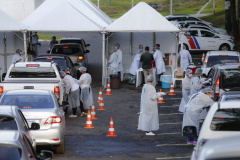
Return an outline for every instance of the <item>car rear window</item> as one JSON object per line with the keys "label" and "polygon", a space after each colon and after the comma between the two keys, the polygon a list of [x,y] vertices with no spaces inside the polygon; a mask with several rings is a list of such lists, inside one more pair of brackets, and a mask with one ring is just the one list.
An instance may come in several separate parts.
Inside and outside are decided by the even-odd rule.
{"label": "car rear window", "polygon": [[240,131],[240,109],[218,109],[215,113],[212,120],[210,127],[211,130],[216,131]]}
{"label": "car rear window", "polygon": [[66,60],[65,59],[51,58],[53,59],[43,58],[39,58],[34,60],[36,62],[52,62],[53,61],[57,63],[60,68],[60,70],[64,70],[68,68],[66,62]]}
{"label": "car rear window", "polygon": [[13,117],[5,116],[1,116],[0,114],[0,130],[18,130],[18,129],[15,119]]}
{"label": "car rear window", "polygon": [[61,39],[60,44],[65,43],[76,43],[81,44],[81,40],[62,40]]}
{"label": "car rear window", "polygon": [[10,78],[55,78],[57,77],[55,72],[53,68],[49,67],[40,68],[38,67],[13,67],[10,72],[9,77]]}
{"label": "car rear window", "polygon": [[81,46],[79,45],[65,45],[67,46],[61,45],[56,45],[58,46],[54,46],[51,52],[53,54],[57,54],[72,55],[76,55],[78,56],[83,54],[83,49],[79,47]]}
{"label": "car rear window", "polygon": [[28,94],[14,95],[7,95],[5,94],[2,98],[0,104],[1,105],[15,105],[19,107],[21,109],[33,109],[50,108],[54,108],[54,103],[53,99],[51,95],[32,95]]}
{"label": "car rear window", "polygon": [[240,87],[240,68],[238,69],[222,69],[221,72],[220,78],[221,76],[220,82],[221,88],[225,89],[229,89],[237,87]]}
{"label": "car rear window", "polygon": [[0,159],[3,160],[20,160],[21,158],[21,149],[20,149],[16,147],[1,147],[0,145]]}
{"label": "car rear window", "polygon": [[239,57],[237,56],[209,56],[208,58],[207,67],[211,67],[215,65],[220,63],[220,61],[227,60],[228,61],[232,61],[234,63],[238,63],[239,61]]}

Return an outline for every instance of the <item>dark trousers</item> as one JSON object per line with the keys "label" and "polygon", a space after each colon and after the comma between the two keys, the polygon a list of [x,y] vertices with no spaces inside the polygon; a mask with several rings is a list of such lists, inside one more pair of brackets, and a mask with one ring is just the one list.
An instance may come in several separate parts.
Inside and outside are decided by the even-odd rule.
{"label": "dark trousers", "polygon": [[160,74],[158,74],[159,79],[158,84],[160,87],[161,85],[161,81],[160,80],[162,73]]}
{"label": "dark trousers", "polygon": [[[80,106],[79,106],[81,114],[83,112],[85,112],[85,110],[83,106],[83,103],[80,99]],[[81,88],[79,86],[79,92],[80,90],[79,96],[79,100],[81,96]]]}

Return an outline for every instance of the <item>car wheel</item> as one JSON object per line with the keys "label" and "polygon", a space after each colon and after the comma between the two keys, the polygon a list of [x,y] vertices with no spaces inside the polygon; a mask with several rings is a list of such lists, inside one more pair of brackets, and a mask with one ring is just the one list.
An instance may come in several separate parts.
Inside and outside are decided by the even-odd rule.
{"label": "car wheel", "polygon": [[64,139],[63,142],[58,146],[56,146],[56,150],[55,150],[57,154],[64,154]]}
{"label": "car wheel", "polygon": [[230,46],[227,44],[222,44],[219,49],[219,50],[224,51],[229,51],[230,50]]}

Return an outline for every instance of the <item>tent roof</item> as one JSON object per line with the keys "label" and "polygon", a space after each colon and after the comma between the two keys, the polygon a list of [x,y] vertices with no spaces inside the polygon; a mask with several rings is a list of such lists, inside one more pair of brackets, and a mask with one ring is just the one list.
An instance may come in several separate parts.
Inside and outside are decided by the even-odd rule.
{"label": "tent roof", "polygon": [[37,8],[34,12],[22,22],[28,26],[30,26],[27,30],[48,31],[102,31],[104,27],[108,26],[111,22],[106,17],[106,15],[101,14],[101,12],[95,10],[99,9],[94,8],[93,3],[85,2],[88,0],[46,0],[42,5]]}
{"label": "tent roof", "polygon": [[107,27],[106,26],[105,31],[112,32],[180,32],[180,30],[172,24],[164,17],[154,9],[144,2],[139,2],[138,4],[122,16]]}
{"label": "tent roof", "polygon": [[19,31],[23,30],[27,28],[25,25],[18,21],[13,18],[2,11],[0,9],[0,21],[1,19],[0,27],[0,31]]}

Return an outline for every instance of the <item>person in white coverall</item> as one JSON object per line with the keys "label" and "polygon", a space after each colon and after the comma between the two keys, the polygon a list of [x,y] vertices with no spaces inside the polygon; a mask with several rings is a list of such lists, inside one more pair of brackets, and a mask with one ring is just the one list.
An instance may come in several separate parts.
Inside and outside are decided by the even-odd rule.
{"label": "person in white coverall", "polygon": [[83,104],[84,111],[82,111],[81,116],[83,116],[87,115],[88,112],[91,108],[93,101],[92,91],[91,86],[92,78],[90,74],[85,72],[87,71],[87,68],[85,67],[81,67],[80,66],[79,71],[83,74],[81,75],[79,80],[77,80],[78,85],[79,84],[81,91],[80,100]]}
{"label": "person in white coverall", "polygon": [[153,48],[154,50],[154,54],[153,56],[156,64],[157,74],[159,78],[159,83],[157,84],[161,85],[160,79],[162,74],[165,72],[166,72],[164,60],[163,57],[164,59],[163,55],[165,55],[161,52],[163,51],[160,51],[158,46],[155,45]]}
{"label": "person in white coverall", "polygon": [[[199,116],[203,109],[205,107],[213,104],[215,102],[210,98],[211,96],[213,91],[209,88],[205,88],[200,92],[193,95],[190,99],[188,103],[184,114],[183,119],[182,129],[186,126],[195,126],[197,130],[197,135],[199,131]],[[188,137],[187,142],[187,144],[194,144],[194,146],[197,142],[197,137]]]}
{"label": "person in white coverall", "polygon": [[204,79],[201,79],[200,77],[202,73],[202,69],[201,68],[197,68],[195,72],[195,76],[193,78],[192,76],[191,84],[191,88],[190,95],[192,95],[198,92],[203,88],[201,87],[207,83],[203,83]]}
{"label": "person in white coverall", "polygon": [[118,42],[117,44],[116,42],[115,47],[117,47],[117,52],[116,53],[118,56],[118,64],[119,62],[118,67],[118,72],[120,79],[121,77],[121,73],[123,70],[122,57],[122,52],[120,48],[120,44]]}
{"label": "person in white coverall", "polygon": [[77,117],[76,113],[77,111],[77,107],[80,106],[79,95],[79,86],[75,81],[75,80],[72,76],[67,74],[63,71],[60,71],[60,75],[63,80],[63,81],[66,85],[66,94],[68,97],[69,105],[72,109],[73,114],[68,117],[72,118],[76,118]]}
{"label": "person in white coverall", "polygon": [[192,58],[190,53],[187,49],[186,51],[186,47],[187,46],[183,45],[183,50],[178,53],[178,59],[179,57],[181,62],[181,54],[182,56],[182,67],[186,70],[189,65],[189,63],[192,63]]}
{"label": "person in white coverall", "polygon": [[179,107],[179,111],[182,112],[186,111],[185,110],[185,108],[189,100],[190,93],[191,87],[191,83],[192,71],[191,69],[187,69],[185,73],[186,75],[184,79],[182,81],[182,97],[181,102]]}
{"label": "person in white coverall", "polygon": [[114,53],[112,53],[108,62],[109,67],[111,67],[108,74],[110,75],[111,74],[118,74],[118,68],[119,64],[118,55],[116,54],[117,50],[117,47],[113,46],[112,51]]}
{"label": "person in white coverall", "polygon": [[139,68],[140,64],[140,60],[141,56],[143,53],[143,45],[139,45],[139,49],[134,58],[129,70],[130,75],[129,78],[129,83],[131,84],[135,84],[136,80],[137,71]]}
{"label": "person in white coverall", "polygon": [[22,53],[22,50],[21,49],[17,49],[16,52],[17,53],[13,56],[12,61],[12,63],[23,62],[25,61],[25,57]]}
{"label": "person in white coverall", "polygon": [[140,112],[138,124],[138,130],[147,131],[146,134],[147,135],[156,135],[151,131],[155,131],[159,129],[159,122],[158,109],[157,100],[161,95],[156,93],[156,90],[154,86],[152,85],[153,81],[153,77],[152,75],[148,75],[147,78],[147,84],[144,84],[143,89],[142,87],[141,101],[140,108]]}

